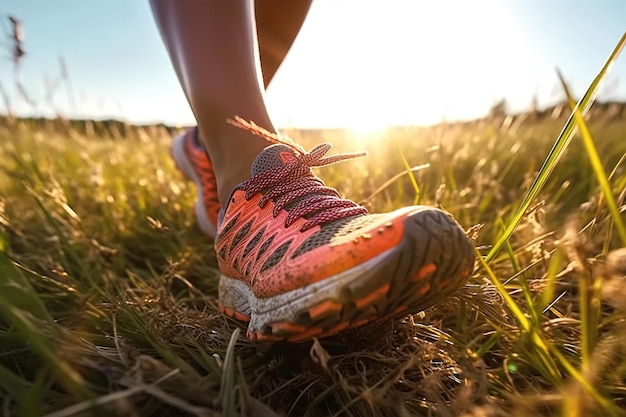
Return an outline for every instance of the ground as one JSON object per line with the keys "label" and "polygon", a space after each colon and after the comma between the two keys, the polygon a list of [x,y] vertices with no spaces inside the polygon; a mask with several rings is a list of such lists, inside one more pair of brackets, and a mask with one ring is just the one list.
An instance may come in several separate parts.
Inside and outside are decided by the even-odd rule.
{"label": "ground", "polygon": [[[427,416],[626,415],[626,349],[624,345],[625,265],[623,230],[626,179],[626,120],[621,112],[592,111],[587,119],[594,149],[584,145],[584,135],[574,135],[562,157],[541,167],[567,121],[567,111],[506,116],[421,128],[392,128],[368,135],[346,131],[286,131],[307,149],[325,140],[334,143],[333,152],[368,150],[369,157],[315,170],[327,183],[376,212],[416,203],[445,207],[469,231],[482,258],[466,286],[444,302],[417,315],[371,325],[325,339],[299,344],[262,345],[249,342],[241,325],[217,312],[217,272],[212,243],[196,229],[193,216],[194,189],[175,169],[168,155],[173,130],[162,127],[137,127],[111,122],[3,120],[0,132],[0,409],[2,415],[51,416],[88,415],[319,416]],[[386,182],[408,168],[424,164],[428,167]],[[533,181],[539,174],[546,175],[545,186]],[[593,164],[593,149],[597,150],[600,166]],[[538,191],[533,199],[524,201],[528,191]]]}

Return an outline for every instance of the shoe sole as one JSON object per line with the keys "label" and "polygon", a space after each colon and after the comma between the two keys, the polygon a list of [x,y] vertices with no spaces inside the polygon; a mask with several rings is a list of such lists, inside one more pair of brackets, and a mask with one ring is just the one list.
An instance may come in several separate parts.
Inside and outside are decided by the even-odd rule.
{"label": "shoe sole", "polygon": [[214,239],[217,233],[216,226],[212,224],[206,213],[206,210],[203,203],[204,199],[201,181],[200,181],[192,164],[187,157],[184,148],[184,140],[185,132],[175,138],[172,143],[171,150],[171,156],[174,161],[177,168],[186,178],[194,182],[196,185],[198,195],[196,200],[194,209],[197,222],[199,229],[205,234]]}
{"label": "shoe sole", "polygon": [[219,284],[220,310],[227,315],[248,323],[247,335],[252,340],[276,341],[285,340],[295,342],[317,337],[324,337],[377,320],[416,313],[430,307],[462,286],[471,274],[475,259],[473,246],[458,223],[443,211],[429,207],[420,207],[405,220],[404,237],[397,246],[356,267],[305,287],[269,298],[258,298],[244,282],[222,275]]}

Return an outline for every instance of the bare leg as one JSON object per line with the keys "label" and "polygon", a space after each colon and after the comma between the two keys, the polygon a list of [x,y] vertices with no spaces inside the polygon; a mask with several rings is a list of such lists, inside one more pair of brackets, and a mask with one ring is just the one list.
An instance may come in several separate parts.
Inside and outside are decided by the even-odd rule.
{"label": "bare leg", "polygon": [[[285,0],[261,0],[256,8],[263,26],[259,27],[258,39],[253,0],[150,0],[156,21],[176,72],[199,125],[201,135],[204,139],[216,173],[220,202],[225,204],[233,187],[249,177],[250,165],[261,150],[267,146],[267,142],[227,123],[227,119],[237,115],[252,121],[272,132],[276,132],[265,107],[264,90],[281,63],[308,11],[310,0],[303,1]],[[264,66],[267,75],[264,83],[261,70],[260,49],[266,58]]]}

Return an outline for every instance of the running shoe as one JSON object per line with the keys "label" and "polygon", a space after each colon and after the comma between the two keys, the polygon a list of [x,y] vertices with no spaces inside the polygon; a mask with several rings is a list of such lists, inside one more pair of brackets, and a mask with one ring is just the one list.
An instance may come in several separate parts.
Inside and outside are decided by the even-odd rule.
{"label": "running shoe", "polygon": [[178,169],[182,172],[184,176],[193,181],[196,185],[198,194],[195,206],[195,214],[200,230],[211,238],[215,238],[217,231],[218,216],[220,209],[220,203],[218,198],[217,185],[212,163],[204,147],[200,144],[197,127],[193,127],[176,137],[173,141],[171,148],[171,155]]}
{"label": "running shoe", "polygon": [[324,156],[332,146],[326,143],[317,146],[309,152],[279,143],[266,147],[253,162],[250,178],[234,188],[220,220],[215,245],[220,270],[219,297],[221,312],[248,323],[247,335],[251,340],[296,342],[331,335],[372,321],[416,313],[430,307],[462,286],[471,274],[475,261],[473,245],[457,222],[444,211],[428,206],[412,206],[384,214],[369,214],[365,208],[341,196],[312,173],[311,169],[351,158],[356,155]]}

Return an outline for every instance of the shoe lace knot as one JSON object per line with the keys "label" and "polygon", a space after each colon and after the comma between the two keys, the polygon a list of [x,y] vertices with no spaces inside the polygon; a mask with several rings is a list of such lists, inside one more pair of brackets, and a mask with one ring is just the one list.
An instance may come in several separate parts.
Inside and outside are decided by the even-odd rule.
{"label": "shoe lace knot", "polygon": [[300,230],[305,231],[315,226],[352,216],[366,214],[367,209],[350,200],[343,199],[335,189],[325,186],[322,180],[313,175],[311,168],[320,167],[363,156],[365,152],[340,154],[329,156],[324,156],[332,147],[328,142],[316,146],[308,152],[294,149],[293,158],[281,167],[271,167],[243,182],[240,187],[246,192],[245,196],[248,200],[258,193],[263,194],[258,204],[262,208],[270,201],[274,201],[273,216],[277,217],[284,208],[288,213],[284,227],[288,227],[299,218],[307,219]]}

